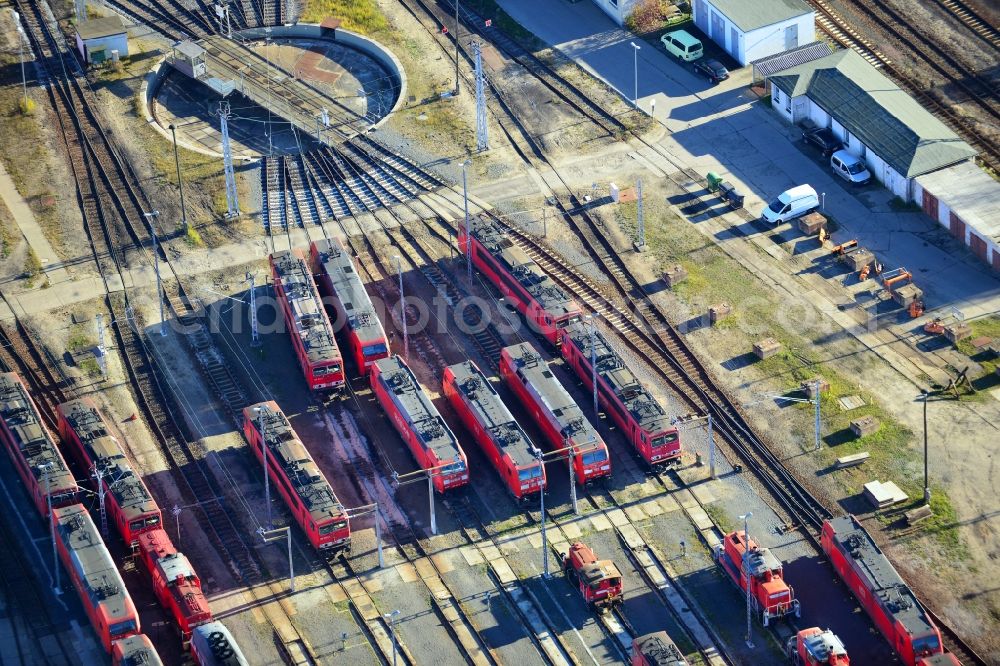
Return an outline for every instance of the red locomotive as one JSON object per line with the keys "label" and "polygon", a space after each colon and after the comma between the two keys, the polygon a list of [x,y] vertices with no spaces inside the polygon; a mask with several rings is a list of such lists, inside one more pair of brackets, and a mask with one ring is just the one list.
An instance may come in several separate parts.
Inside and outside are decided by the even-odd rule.
{"label": "red locomotive", "polygon": [[66,506],[76,502],[78,490],[74,477],[48,431],[41,421],[39,413],[21,379],[14,373],[0,373],[0,435],[10,455],[19,474],[29,491],[37,509],[42,516],[48,515],[48,499],[50,495],[52,507]]}
{"label": "red locomotive", "polygon": [[212,613],[202,590],[199,577],[186,557],[177,551],[164,529],[155,529],[143,533],[138,538],[138,550],[142,563],[152,579],[154,592],[162,606],[168,610],[182,633],[183,640],[188,641],[194,628],[212,620]]}
{"label": "red locomotive", "polygon": [[647,390],[599,331],[580,323],[571,325],[566,329],[561,352],[568,365],[572,367],[587,388],[593,391],[591,356],[593,339],[597,369],[599,402],[642,458],[651,466],[660,466],[680,459],[681,445],[677,429],[673,427],[663,408]]}
{"label": "red locomotive", "polygon": [[228,629],[220,621],[215,621],[198,627],[194,631],[191,642],[191,655],[194,662],[197,666],[249,666],[249,662],[245,657]]}
{"label": "red locomotive", "polygon": [[554,283],[528,255],[524,250],[514,244],[504,230],[486,215],[480,215],[470,220],[471,242],[462,226],[458,238],[459,247],[466,252],[471,251],[472,262],[497,288],[503,295],[511,300],[526,319],[530,327],[556,346],[562,343],[562,333],[566,326],[581,319],[581,311],[576,302]]}
{"label": "red locomotive", "polygon": [[295,520],[304,531],[313,547],[325,551],[350,547],[350,528],[347,514],[324,475],[294,431],[290,423],[274,401],[268,401],[249,406],[243,409],[244,433],[258,459],[264,464],[264,442],[267,446],[267,465],[278,489]]}
{"label": "red locomotive", "polygon": [[111,435],[98,409],[88,397],[60,404],[57,408],[59,434],[65,442],[71,446],[83,468],[89,472],[100,471],[109,509],[120,534],[126,543],[134,544],[141,533],[159,527],[161,523],[161,512],[142,480],[133,470],[116,438]]}
{"label": "red locomotive", "polygon": [[763,625],[768,626],[771,619],[780,618],[792,613],[799,617],[800,605],[798,600],[794,598],[794,589],[783,580],[783,564],[766,548],[760,548],[751,538],[748,542],[742,529],[727,534],[722,543],[713,548],[713,555],[734,582],[741,590],[746,591],[747,579],[747,571],[744,565],[749,568],[751,592],[751,598],[755,609],[761,613]]}
{"label": "red locomotive", "polygon": [[112,646],[112,666],[162,666],[162,663],[152,643],[145,634],[137,634],[115,641]]}
{"label": "red locomotive", "polygon": [[849,666],[850,660],[846,650],[840,639],[830,629],[824,630],[816,627],[802,630],[789,638],[786,644],[786,653],[791,661],[797,666]]}
{"label": "red locomotive", "polygon": [[74,585],[90,620],[105,650],[110,653],[114,641],[140,632],[139,617],[118,571],[87,510],[80,503],[53,509],[58,554]]}
{"label": "red locomotive", "polygon": [[333,305],[337,315],[333,330],[343,333],[357,368],[362,375],[366,374],[372,363],[390,355],[385,332],[369,296],[358,274],[349,254],[340,241],[323,239],[313,242],[310,247],[310,254],[317,277],[317,284],[324,301]]}
{"label": "red locomotive", "polygon": [[943,650],[940,633],[911,590],[905,583],[865,529],[855,517],[849,515],[825,521],[821,536],[821,544],[835,570],[848,586],[906,666],[915,666],[921,658],[941,654]]}
{"label": "red locomotive", "polygon": [[473,362],[466,361],[445,368],[443,382],[443,391],[466,427],[484,451],[514,497],[520,500],[544,490],[546,483],[544,466],[533,453],[536,449],[501,400],[494,388]]}
{"label": "red locomotive", "polygon": [[661,631],[633,638],[630,665],[635,666],[688,666],[688,662],[666,632]]}
{"label": "red locomotive", "polygon": [[593,550],[581,542],[576,542],[570,546],[569,551],[561,556],[563,570],[569,581],[576,584],[585,601],[599,611],[604,612],[620,604],[624,598],[622,576],[614,563],[609,560],[598,560]]}
{"label": "red locomotive", "polygon": [[335,340],[330,322],[321,301],[308,263],[302,250],[296,249],[274,253],[269,256],[276,293],[281,306],[281,310],[307,383],[312,390],[339,390],[345,382],[342,356]]}
{"label": "red locomotive", "polygon": [[500,374],[532,415],[543,431],[552,448],[556,450],[574,447],[573,465],[575,478],[581,485],[611,474],[607,445],[583,414],[581,410],[530,343],[522,343],[504,348],[501,352]]}
{"label": "red locomotive", "polygon": [[370,381],[375,395],[422,468],[426,470],[435,470],[433,482],[438,493],[468,484],[469,476],[466,456],[456,438],[418,382],[412,372],[398,355],[376,361],[372,366]]}

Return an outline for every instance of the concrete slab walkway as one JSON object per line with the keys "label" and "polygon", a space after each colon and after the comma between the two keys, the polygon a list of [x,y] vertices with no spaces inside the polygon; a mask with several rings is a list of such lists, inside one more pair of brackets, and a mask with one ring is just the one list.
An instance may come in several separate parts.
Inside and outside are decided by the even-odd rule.
{"label": "concrete slab walkway", "polygon": [[32,211],[23,197],[18,191],[14,182],[1,162],[0,165],[0,196],[11,212],[17,226],[29,245],[35,252],[42,264],[42,269],[50,284],[55,284],[67,281],[70,277],[68,272],[58,259],[57,255],[45,236]]}

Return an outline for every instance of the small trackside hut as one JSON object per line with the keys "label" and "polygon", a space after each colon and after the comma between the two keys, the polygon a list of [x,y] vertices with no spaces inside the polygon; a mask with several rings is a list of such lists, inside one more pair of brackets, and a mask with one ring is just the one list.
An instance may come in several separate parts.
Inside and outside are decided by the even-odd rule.
{"label": "small trackside hut", "polygon": [[545,467],[533,453],[535,448],[502,401],[493,386],[472,361],[465,362],[446,367],[443,380],[443,391],[465,427],[473,436],[500,476],[507,488],[516,499],[523,500],[544,490],[546,485]]}
{"label": "small trackside hut", "polygon": [[880,631],[906,666],[917,666],[922,658],[943,653],[941,634],[923,607],[866,530],[854,516],[849,515],[825,520],[821,535],[821,544],[837,574],[842,578]]}
{"label": "small trackside hut", "polygon": [[[305,532],[312,546],[320,551],[332,551],[350,548],[350,526],[346,510],[337,498],[332,488],[283,413],[273,400],[245,407],[243,411],[243,432],[259,461],[268,465],[269,472],[294,519]],[[264,458],[264,446],[267,447],[266,464]]]}
{"label": "small trackside hut", "polygon": [[340,333],[360,374],[365,375],[375,361],[389,356],[389,349],[385,331],[349,253],[338,239],[322,239],[312,242],[309,249],[319,291],[325,302],[332,305],[336,314],[333,331]]}
{"label": "small trackside hut", "polygon": [[77,501],[78,489],[74,478],[48,430],[42,422],[39,413],[26,388],[16,373],[0,373],[0,436],[10,455],[17,471],[29,492],[41,516],[48,516],[48,500],[50,496],[53,507],[70,505]]}
{"label": "small trackside hut", "polygon": [[281,306],[281,311],[302,370],[310,389],[318,391],[338,391],[343,388],[345,379],[342,356],[334,337],[333,330],[321,300],[309,265],[302,250],[295,249],[270,254],[270,262],[276,295]]}
{"label": "small trackside hut", "polygon": [[82,467],[90,474],[99,473],[106,495],[107,505],[116,527],[123,540],[128,544],[135,544],[142,533],[160,527],[162,520],[161,512],[139,475],[135,473],[118,440],[111,434],[105,421],[93,401],[87,397],[59,404],[56,409],[59,433],[65,443],[69,444]]}
{"label": "small trackside hut", "polygon": [[116,566],[87,510],[80,503],[69,506],[53,509],[57,550],[63,565],[68,572],[88,616],[106,652],[112,652],[112,642],[141,632],[138,614]]}
{"label": "small trackside hut", "polygon": [[530,413],[545,435],[553,451],[573,447],[573,469],[576,482],[586,484],[611,475],[611,467],[606,444],[594,427],[586,418],[580,408],[552,372],[546,363],[529,342],[505,347],[501,352],[500,375]]}
{"label": "small trackside hut", "polygon": [[749,569],[750,596],[754,607],[760,615],[764,627],[768,626],[771,620],[794,614],[797,618],[800,613],[800,603],[794,596],[794,589],[783,580],[783,564],[766,548],[760,548],[751,538],[748,543],[745,533],[741,530],[728,533],[721,544],[717,544],[713,550],[713,556],[726,572],[737,587],[746,592],[748,582],[747,569]]}
{"label": "small trackside hut", "polygon": [[462,252],[472,252],[472,262],[506,298],[510,299],[527,321],[531,329],[541,335],[551,344],[557,347],[562,343],[563,330],[569,325],[580,320],[581,312],[576,302],[560,288],[555,283],[527,254],[524,250],[514,244],[498,224],[483,214],[470,220],[471,239],[466,235],[464,227],[459,230],[458,244]]}
{"label": "small trackside hut", "polygon": [[454,434],[443,419],[406,364],[398,355],[373,362],[370,378],[371,385],[379,402],[422,469],[433,470],[433,483],[437,492],[442,493],[468,484],[469,474],[466,456]]}
{"label": "small trackside hut", "polygon": [[[593,331],[593,338],[596,358],[599,405],[608,413],[635,450],[649,466],[657,467],[680,460],[681,446],[679,435],[663,408],[638,379],[599,331]],[[591,356],[592,332],[585,323],[576,323],[567,328],[561,352],[568,365],[574,370],[587,389],[593,391]]]}

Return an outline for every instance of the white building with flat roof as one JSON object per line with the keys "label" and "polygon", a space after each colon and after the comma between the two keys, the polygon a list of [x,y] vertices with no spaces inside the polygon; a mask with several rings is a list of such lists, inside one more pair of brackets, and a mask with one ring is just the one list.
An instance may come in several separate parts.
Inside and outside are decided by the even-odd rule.
{"label": "white building with flat roof", "polygon": [[815,41],[815,12],[802,0],[693,0],[692,8],[695,25],[705,34],[742,65],[804,45]]}

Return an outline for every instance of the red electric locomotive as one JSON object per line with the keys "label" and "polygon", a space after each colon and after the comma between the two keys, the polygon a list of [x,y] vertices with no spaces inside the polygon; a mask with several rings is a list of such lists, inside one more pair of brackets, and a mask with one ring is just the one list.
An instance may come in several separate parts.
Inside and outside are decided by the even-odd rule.
{"label": "red electric locomotive", "polygon": [[100,472],[110,511],[119,532],[126,543],[134,544],[142,532],[159,527],[161,523],[161,512],[141,479],[132,469],[116,438],[110,434],[106,424],[94,403],[88,397],[63,403],[57,407],[59,433],[63,440],[72,447],[81,465],[89,472]]}
{"label": "red electric locomotive", "polygon": [[418,382],[412,372],[400,357],[394,356],[376,361],[372,366],[370,377],[371,385],[381,405],[423,469],[434,470],[433,483],[438,493],[468,484],[469,476],[466,456],[456,438]]}
{"label": "red electric locomotive", "polygon": [[634,638],[632,643],[631,666],[688,666],[688,662],[672,640],[666,632],[661,631]]}
{"label": "red electric locomotive", "polygon": [[663,408],[645,388],[619,355],[614,351],[600,332],[580,323],[571,325],[566,329],[561,352],[566,361],[574,370],[588,389],[593,390],[591,357],[593,340],[596,351],[599,402],[634,448],[648,464],[656,466],[679,460],[682,451],[678,431],[672,425]]}
{"label": "red electric locomotive", "polygon": [[916,666],[921,658],[941,654],[943,650],[940,633],[911,590],[905,583],[865,529],[855,517],[849,515],[825,521],[821,536],[821,543],[835,570],[848,586],[906,666]]}
{"label": "red electric locomotive", "polygon": [[[349,520],[344,507],[338,500],[332,488],[285,416],[273,400],[246,407],[243,411],[244,433],[259,460],[269,468],[271,477],[296,521],[305,532],[312,546],[323,551],[350,547],[350,531]],[[264,458],[264,442],[266,442],[266,462]]]}
{"label": "red electric locomotive", "polygon": [[953,653],[943,653],[922,658],[917,662],[918,666],[962,666],[961,662],[958,659]]}
{"label": "red electric locomotive", "polygon": [[118,571],[87,510],[80,503],[68,506],[53,509],[56,525],[55,531],[58,554],[76,589],[91,622],[105,650],[110,653],[114,641],[140,632],[139,617]]}
{"label": "red electric locomotive", "polygon": [[532,452],[536,450],[500,398],[494,388],[473,362],[467,361],[445,368],[443,382],[443,391],[466,427],[472,434],[495,468],[514,497],[521,499],[544,490],[546,483],[544,466]]}
{"label": "red electric locomotive", "polygon": [[[747,583],[747,573],[744,564],[749,568],[751,592],[751,598],[754,608],[761,614],[763,625],[768,626],[771,619],[780,618],[792,613],[800,616],[800,603],[794,596],[794,589],[783,580],[783,564],[766,548],[760,548],[751,538],[747,544],[747,539],[742,529],[727,534],[722,543],[715,546],[713,555],[735,584],[745,592]],[[749,548],[749,553],[744,561],[744,556]]]}
{"label": "red electric locomotive", "polygon": [[191,655],[194,662],[197,666],[249,666],[250,662],[245,657],[228,629],[218,620],[195,628],[191,642]]}
{"label": "red electric locomotive", "polygon": [[275,288],[285,322],[307,383],[312,390],[339,390],[344,384],[343,360],[333,334],[333,330],[320,298],[308,263],[302,250],[296,249],[274,253],[269,256]]}
{"label": "red electric locomotive", "polygon": [[334,331],[342,331],[359,372],[364,375],[375,361],[390,356],[385,332],[374,307],[348,252],[338,240],[324,239],[312,242],[310,252],[317,278],[318,288],[325,301],[332,304],[337,314]]}
{"label": "red electric locomotive", "polygon": [[180,629],[185,642],[189,639],[194,628],[212,620],[212,613],[202,590],[200,579],[185,555],[177,551],[164,529],[155,529],[143,533],[138,538],[138,549],[141,560],[146,570],[151,576],[155,594],[163,607],[167,609]]}
{"label": "red electric locomotive", "polygon": [[40,416],[26,388],[16,373],[0,373],[0,434],[17,470],[41,515],[48,516],[48,499],[50,495],[53,507],[70,505],[77,501],[78,488],[74,478],[48,430],[41,421]]}
{"label": "red electric locomotive", "polygon": [[823,630],[817,627],[800,630],[796,635],[791,636],[786,643],[786,653],[795,666],[849,666],[850,660],[842,641],[829,629]]}
{"label": "red electric locomotive", "polygon": [[137,634],[115,641],[112,646],[112,666],[162,666],[162,663],[152,643],[145,634]]}
{"label": "red electric locomotive", "polygon": [[500,374],[532,415],[543,431],[553,450],[566,449],[574,446],[573,469],[575,478],[581,485],[610,474],[610,462],[606,444],[559,381],[552,373],[545,362],[530,343],[522,343],[504,348],[501,352]]}
{"label": "red electric locomotive", "polygon": [[510,298],[529,323],[530,327],[556,346],[562,344],[562,331],[569,325],[581,319],[581,310],[574,300],[563,291],[527,254],[524,250],[514,244],[499,225],[484,214],[470,220],[471,240],[467,237],[464,226],[460,228],[458,240],[460,248],[466,252],[471,251],[472,262],[497,288],[505,297]]}

